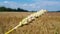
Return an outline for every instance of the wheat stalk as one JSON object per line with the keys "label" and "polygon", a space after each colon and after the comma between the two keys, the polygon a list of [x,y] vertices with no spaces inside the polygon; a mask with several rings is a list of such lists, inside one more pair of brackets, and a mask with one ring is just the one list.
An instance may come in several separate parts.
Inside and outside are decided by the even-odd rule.
{"label": "wheat stalk", "polygon": [[47,13],[47,10],[43,10],[43,9],[39,11],[37,11],[37,12],[30,15],[24,19],[20,22],[19,23],[17,26],[5,33],[6,34],[8,34],[19,27],[20,26],[27,24],[33,20],[37,17],[38,17],[45,13],[46,11]]}

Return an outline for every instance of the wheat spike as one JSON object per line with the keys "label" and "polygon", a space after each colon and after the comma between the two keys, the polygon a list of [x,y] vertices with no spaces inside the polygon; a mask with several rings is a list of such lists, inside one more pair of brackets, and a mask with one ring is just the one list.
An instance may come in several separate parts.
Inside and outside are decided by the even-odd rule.
{"label": "wheat spike", "polygon": [[39,10],[41,11],[37,11],[37,12],[30,15],[24,19],[20,22],[19,23],[17,26],[5,33],[6,34],[8,34],[19,27],[20,26],[27,24],[33,20],[37,17],[38,17],[47,12],[47,10]]}

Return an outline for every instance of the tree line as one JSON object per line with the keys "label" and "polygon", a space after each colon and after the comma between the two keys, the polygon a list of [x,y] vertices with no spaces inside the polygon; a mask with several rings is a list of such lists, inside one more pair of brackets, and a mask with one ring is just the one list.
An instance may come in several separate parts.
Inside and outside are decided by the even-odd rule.
{"label": "tree line", "polygon": [[15,9],[3,7],[0,7],[0,12],[14,12],[12,11],[17,12],[28,12],[28,10],[26,10],[19,8]]}
{"label": "tree line", "polygon": [[[2,6],[0,8],[0,12],[37,12],[35,11],[30,11],[19,8],[15,9],[9,8]],[[60,10],[56,11],[48,11],[51,12],[60,12]]]}

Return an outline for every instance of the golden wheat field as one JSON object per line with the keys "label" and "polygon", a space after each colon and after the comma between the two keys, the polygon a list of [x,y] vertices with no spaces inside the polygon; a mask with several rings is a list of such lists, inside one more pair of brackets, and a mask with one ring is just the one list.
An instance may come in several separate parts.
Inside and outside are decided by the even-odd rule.
{"label": "golden wheat field", "polygon": [[[10,33],[8,34],[60,34],[60,12],[49,12],[45,14],[40,17],[35,19],[35,20],[30,23],[26,25],[24,25],[18,28]],[[13,28],[17,25],[18,25],[20,21],[29,15],[33,13],[31,12],[0,12],[0,34],[3,34]]]}

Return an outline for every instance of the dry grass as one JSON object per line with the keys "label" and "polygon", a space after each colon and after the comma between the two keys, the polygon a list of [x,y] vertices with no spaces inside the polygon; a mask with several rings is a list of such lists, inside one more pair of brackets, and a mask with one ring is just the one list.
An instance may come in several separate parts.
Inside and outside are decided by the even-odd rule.
{"label": "dry grass", "polygon": [[[47,13],[36,19],[30,23],[31,24],[25,25],[23,26],[18,28],[9,34],[60,34],[60,13],[58,12],[51,12],[53,13],[50,12],[48,13]],[[28,12],[0,12],[0,34],[3,34],[17,25],[18,25],[21,20],[32,13]]]}

